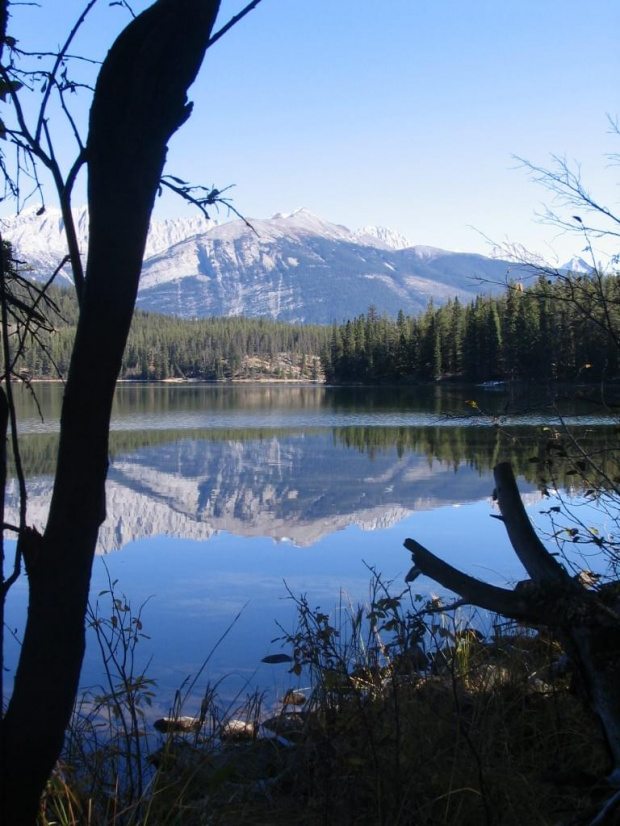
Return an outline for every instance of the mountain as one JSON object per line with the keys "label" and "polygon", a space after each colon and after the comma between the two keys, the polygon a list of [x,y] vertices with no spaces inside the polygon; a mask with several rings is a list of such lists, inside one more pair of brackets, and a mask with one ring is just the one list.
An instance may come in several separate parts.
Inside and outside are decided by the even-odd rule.
{"label": "mountain", "polygon": [[[23,211],[18,215],[0,218],[0,229],[4,237],[13,244],[17,257],[33,268],[34,274],[42,279],[50,276],[55,270],[67,251],[64,233],[64,221],[59,209],[47,208],[43,214],[39,216],[37,208],[30,208]],[[189,218],[152,221],[145,251],[145,259],[161,253],[183,240],[217,226],[216,221],[209,221],[197,213]],[[85,256],[88,245],[88,213],[86,207],[80,207],[73,210],[79,245]],[[70,281],[69,269],[64,267],[59,277],[66,282]]]}
{"label": "mountain", "polygon": [[584,259],[578,256],[574,256],[560,268],[559,268],[561,272],[576,274],[584,274],[588,275],[594,272],[594,267],[586,262]]}
{"label": "mountain", "polygon": [[[403,236],[381,227],[367,227],[354,232],[343,226],[327,222],[304,208],[289,214],[278,213],[269,219],[234,220],[217,226],[199,217],[152,223],[144,261],[138,304],[141,309],[187,317],[243,315],[306,323],[329,323],[350,318],[366,311],[371,306],[394,317],[401,308],[407,314],[416,314],[425,309],[430,297],[439,304],[455,296],[466,302],[482,292],[500,291],[508,275],[520,281],[527,277],[526,267],[474,254],[457,253],[424,246],[411,246]],[[41,217],[33,210],[1,221],[3,236],[13,243],[18,257],[28,263],[39,278],[49,277],[64,254],[62,219],[58,211],[50,209]],[[86,248],[88,228],[85,209],[75,211],[82,250]]]}

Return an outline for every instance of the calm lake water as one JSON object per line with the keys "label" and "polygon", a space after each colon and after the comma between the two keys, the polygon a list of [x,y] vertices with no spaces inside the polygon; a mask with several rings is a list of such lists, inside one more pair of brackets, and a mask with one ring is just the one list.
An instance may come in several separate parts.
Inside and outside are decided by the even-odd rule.
{"label": "calm lake water", "polygon": [[[310,604],[332,610],[342,589],[354,603],[368,598],[369,565],[400,590],[411,560],[402,543],[410,535],[453,564],[498,585],[526,577],[508,544],[501,521],[491,518],[492,468],[498,461],[511,460],[532,517],[544,527],[548,501],[541,498],[536,482],[536,465],[531,461],[559,416],[541,395],[510,397],[506,392],[472,388],[337,388],[272,385],[122,385],[118,389],[110,447],[111,461],[107,493],[108,519],[103,527],[93,577],[93,603],[111,578],[136,608],[144,604],[141,661],[158,684],[156,709],[165,711],[181,683],[195,672],[239,613],[239,619],[213,654],[196,690],[199,694],[207,679],[221,681],[220,691],[228,698],[257,686],[274,695],[295,684],[285,667],[261,666],[263,656],[281,652],[277,622],[292,630],[295,624],[294,606],[286,593],[307,594]],[[60,385],[39,385],[36,389],[43,418],[26,392],[20,398],[23,459],[28,477],[30,523],[43,527],[50,494],[62,391]],[[609,419],[584,402],[563,405],[564,420],[592,444],[608,444],[617,437]],[[25,609],[26,582],[21,580],[11,592],[6,623],[19,635]],[[101,661],[91,640],[82,682],[90,686],[101,681]],[[7,521],[16,521],[15,482],[9,492]],[[9,635],[7,665],[12,671],[19,643]],[[420,579],[415,589],[425,593],[439,588]],[[109,615],[108,596],[102,596],[99,610]]]}

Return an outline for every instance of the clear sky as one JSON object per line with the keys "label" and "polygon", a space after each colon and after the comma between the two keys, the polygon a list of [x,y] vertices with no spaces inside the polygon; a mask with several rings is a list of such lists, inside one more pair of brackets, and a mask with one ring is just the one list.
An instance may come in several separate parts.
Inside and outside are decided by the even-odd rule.
{"label": "clear sky", "polygon": [[[234,183],[234,205],[247,216],[258,218],[304,206],[326,219],[354,228],[369,224],[388,226],[418,243],[465,251],[491,252],[482,234],[498,242],[509,240],[563,261],[581,250],[580,238],[559,236],[557,230],[536,222],[534,214],[553,198],[533,182],[512,156],[518,155],[548,166],[551,152],[581,163],[583,178],[600,200],[620,213],[620,171],[609,164],[606,154],[620,151],[620,138],[610,133],[607,116],[620,116],[619,84],[620,78],[620,3],[616,0],[343,0],[262,0],[260,6],[208,52],[201,75],[190,92],[195,104],[194,116],[171,141],[168,172],[219,188]],[[15,5],[10,30],[24,48],[48,48],[61,40],[83,7],[83,0],[40,0],[40,7]],[[128,14],[102,0],[76,42],[76,51],[101,58]],[[156,207],[156,218],[188,215],[188,207],[165,197]],[[245,5],[244,0],[222,0],[221,24]],[[146,0],[135,0],[136,12],[149,5]]]}

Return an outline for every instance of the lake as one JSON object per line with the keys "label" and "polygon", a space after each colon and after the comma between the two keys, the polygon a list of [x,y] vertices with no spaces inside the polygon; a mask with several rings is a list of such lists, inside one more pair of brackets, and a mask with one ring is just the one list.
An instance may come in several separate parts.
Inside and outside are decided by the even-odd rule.
{"label": "lake", "polygon": [[[411,560],[402,543],[411,536],[454,565],[498,585],[526,578],[492,506],[492,468],[498,461],[511,460],[531,517],[544,528],[549,503],[540,494],[533,460],[559,417],[541,394],[475,387],[375,388],[269,385],[122,384],[118,387],[111,438],[106,521],[101,531],[91,590],[104,616],[109,611],[108,580],[137,608],[144,604],[141,619],[146,636],[137,649],[157,685],[156,710],[166,710],[183,681],[192,676],[223,634],[226,638],[212,654],[201,680],[219,681],[222,695],[232,698],[257,686],[271,697],[298,683],[284,668],[262,665],[261,658],[282,651],[277,623],[292,631],[296,611],[288,593],[307,594],[310,604],[330,610],[338,604],[341,589],[353,603],[367,599],[371,566],[400,591]],[[57,383],[36,385],[41,415],[24,387],[19,390],[23,460],[28,479],[30,523],[43,528],[51,489],[62,389]],[[617,439],[612,421],[584,402],[566,402],[561,409],[565,422],[593,447]],[[27,584],[22,577],[10,592],[6,623],[16,636],[8,635],[6,684],[9,688],[25,609]],[[101,681],[101,661],[91,639],[83,673],[84,686]],[[7,522],[17,522],[16,482],[9,484]],[[418,580],[414,587],[422,593],[441,592],[430,581]]]}

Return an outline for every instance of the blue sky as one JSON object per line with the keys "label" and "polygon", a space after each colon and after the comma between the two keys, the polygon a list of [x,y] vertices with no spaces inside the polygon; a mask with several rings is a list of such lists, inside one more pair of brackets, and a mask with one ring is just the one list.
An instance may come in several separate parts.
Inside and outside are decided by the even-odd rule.
{"label": "blue sky", "polygon": [[[418,243],[468,251],[490,252],[483,234],[500,243],[509,240],[563,261],[583,247],[582,239],[558,235],[557,230],[536,222],[534,213],[553,200],[513,159],[516,154],[546,166],[552,153],[581,162],[583,178],[600,200],[620,212],[619,171],[610,166],[606,154],[620,151],[620,138],[610,134],[607,116],[618,117],[620,3],[610,0],[462,0],[266,0],[207,54],[201,75],[190,93],[195,105],[194,117],[171,141],[168,172],[219,188],[234,183],[234,205],[246,215],[258,218],[304,206],[327,219],[354,228],[367,224],[387,225]],[[48,48],[60,40],[81,9],[81,0],[41,0],[41,7],[15,7],[10,31],[25,48]],[[76,41],[76,51],[101,58],[127,17],[125,11],[102,0]],[[156,205],[156,218],[186,215],[189,208],[166,197]],[[246,5],[242,0],[222,0],[221,22]],[[137,12],[149,4],[141,0],[132,5]],[[87,100],[78,114],[85,119]]]}

